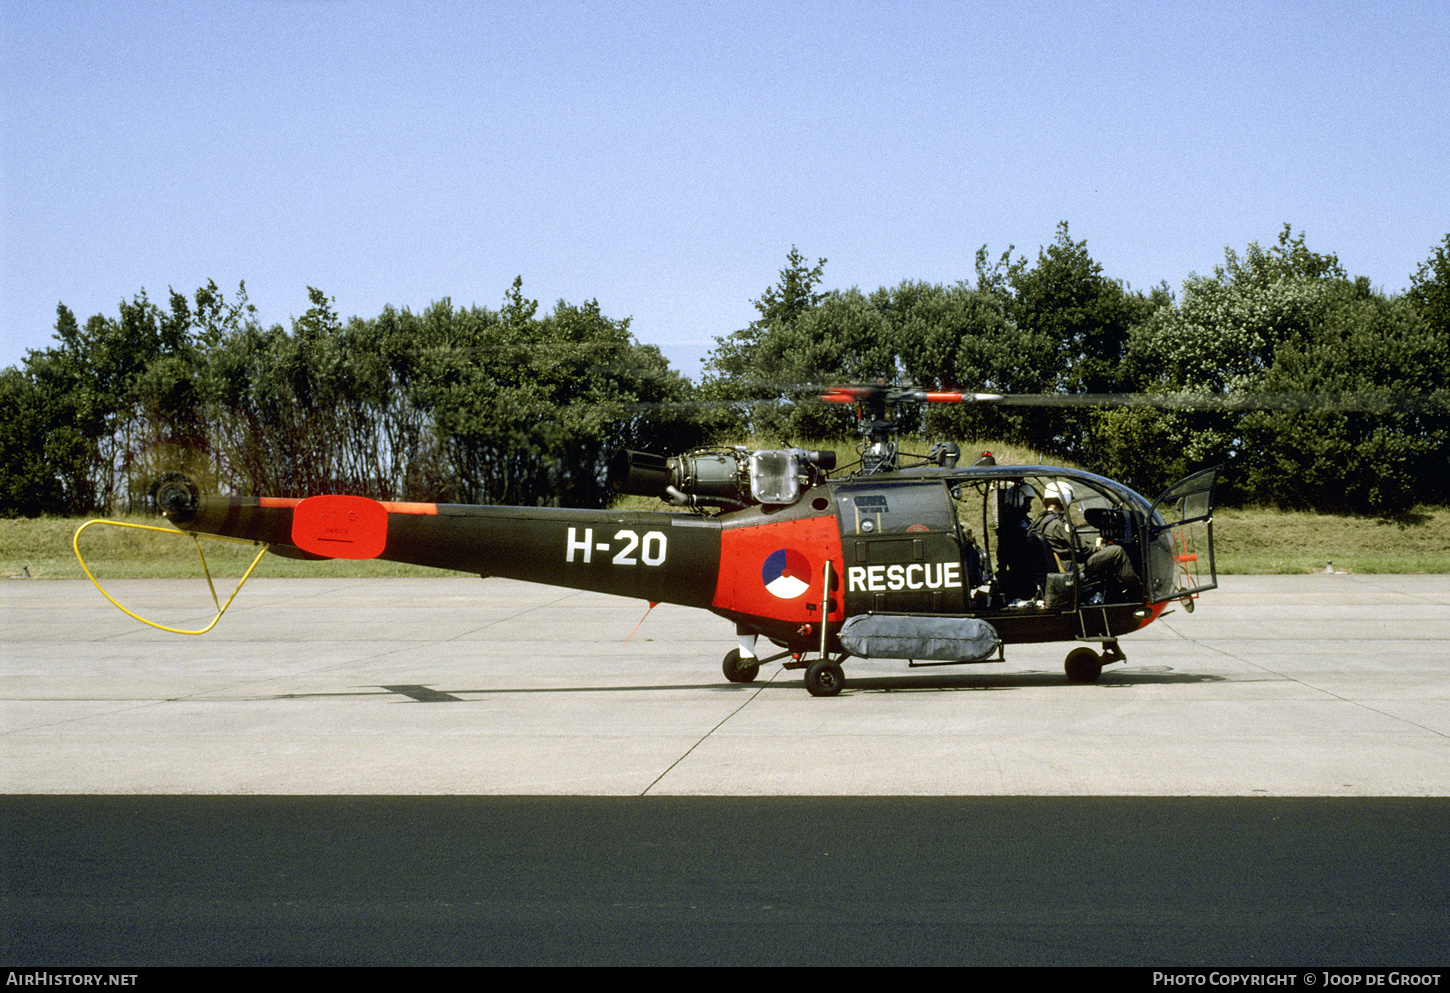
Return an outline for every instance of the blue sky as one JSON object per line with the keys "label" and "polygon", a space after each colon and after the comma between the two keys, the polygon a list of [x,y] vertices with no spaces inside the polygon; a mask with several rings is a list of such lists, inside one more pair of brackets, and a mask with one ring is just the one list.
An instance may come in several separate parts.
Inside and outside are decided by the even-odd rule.
{"label": "blue sky", "polygon": [[264,324],[286,323],[307,309],[309,284],[329,294],[342,316],[375,316],[386,304],[420,310],[439,298],[497,308],[516,274],[542,309],[592,299],[693,377],[717,338],[746,325],[794,245],[812,261],[825,256],[827,289],[971,279],[978,247],[1035,255],[1064,219],[1108,275],[1140,289],[1210,271],[1230,248],[1273,243],[1285,222],[1381,289],[1400,291],[1450,228],[1450,7],[1444,0],[1391,3],[836,2],[832,3],[369,2],[87,3],[0,0],[2,271],[0,275],[0,367],[50,343],[58,301],[86,320],[145,289],[157,303],[214,279],[230,297],[243,280]]}

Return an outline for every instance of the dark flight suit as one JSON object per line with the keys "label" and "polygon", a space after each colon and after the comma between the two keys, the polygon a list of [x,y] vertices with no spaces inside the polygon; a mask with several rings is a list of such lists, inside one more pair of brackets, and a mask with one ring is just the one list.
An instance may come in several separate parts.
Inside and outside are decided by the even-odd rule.
{"label": "dark flight suit", "polygon": [[1105,574],[1114,576],[1125,594],[1135,597],[1141,593],[1141,584],[1126,549],[1119,545],[1107,545],[1096,549],[1085,545],[1069,527],[1063,512],[1050,510],[1031,524],[1032,531],[1043,535],[1054,552],[1064,565],[1082,563],[1087,577],[1093,579]]}

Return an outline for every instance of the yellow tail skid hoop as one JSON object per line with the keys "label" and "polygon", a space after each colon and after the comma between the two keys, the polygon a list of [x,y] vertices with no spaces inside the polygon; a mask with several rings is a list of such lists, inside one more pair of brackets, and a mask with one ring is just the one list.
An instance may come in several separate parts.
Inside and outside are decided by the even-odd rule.
{"label": "yellow tail skid hoop", "polygon": [[[171,528],[117,521],[97,519],[89,521],[79,527],[73,538],[73,549],[86,575],[107,600],[130,617],[154,628],[171,633],[190,635],[202,635],[214,628],[268,550],[269,545],[248,540],[215,535],[179,531]],[[102,586],[89,569],[80,551],[79,540],[81,533],[94,524],[158,532],[170,535],[188,535],[194,542],[217,613],[207,626],[198,630],[188,630],[166,626],[144,618],[125,607]],[[262,546],[224,604],[220,601],[199,541],[201,537],[226,543]]]}

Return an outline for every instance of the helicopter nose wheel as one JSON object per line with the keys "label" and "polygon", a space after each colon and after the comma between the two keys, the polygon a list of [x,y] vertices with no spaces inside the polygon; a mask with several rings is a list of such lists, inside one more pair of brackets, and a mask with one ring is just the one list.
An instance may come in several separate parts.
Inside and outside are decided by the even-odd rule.
{"label": "helicopter nose wheel", "polygon": [[733,649],[725,656],[722,665],[723,674],[728,681],[735,683],[749,683],[755,680],[759,672],[759,659],[751,658],[747,661],[741,657],[740,649]]}
{"label": "helicopter nose wheel", "polygon": [[818,697],[831,697],[839,694],[845,684],[844,672],[839,664],[827,658],[822,658],[810,664],[805,673],[805,685],[810,695]]}
{"label": "helicopter nose wheel", "polygon": [[1080,647],[1070,652],[1066,658],[1064,667],[1068,680],[1073,683],[1092,683],[1097,681],[1101,674],[1103,666],[1103,658],[1090,648]]}

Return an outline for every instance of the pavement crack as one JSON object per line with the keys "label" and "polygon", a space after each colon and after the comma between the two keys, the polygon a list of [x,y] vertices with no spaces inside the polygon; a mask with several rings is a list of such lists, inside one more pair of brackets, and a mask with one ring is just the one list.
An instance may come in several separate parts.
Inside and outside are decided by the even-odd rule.
{"label": "pavement crack", "polygon": [[654,779],[639,795],[646,795],[687,758],[705,741],[759,696],[766,686],[770,685],[779,674],[785,670],[781,668],[775,670],[769,679],[755,687],[754,691],[745,700],[702,736]]}
{"label": "pavement crack", "polygon": [[1240,662],[1283,681],[1294,683],[1331,699],[1425,731],[1442,738],[1450,737],[1446,732],[1371,705],[1365,701],[1352,699],[1334,691],[1314,684],[1303,679],[1274,669],[1266,665],[1195,638],[1189,637],[1169,627],[1186,641],[1203,649]]}
{"label": "pavement crack", "polygon": [[476,627],[442,640],[449,641],[457,641],[477,634],[500,624],[516,620],[520,617],[556,606],[564,601],[579,596],[579,591],[567,591],[546,601],[538,603],[509,615],[485,622]]}

